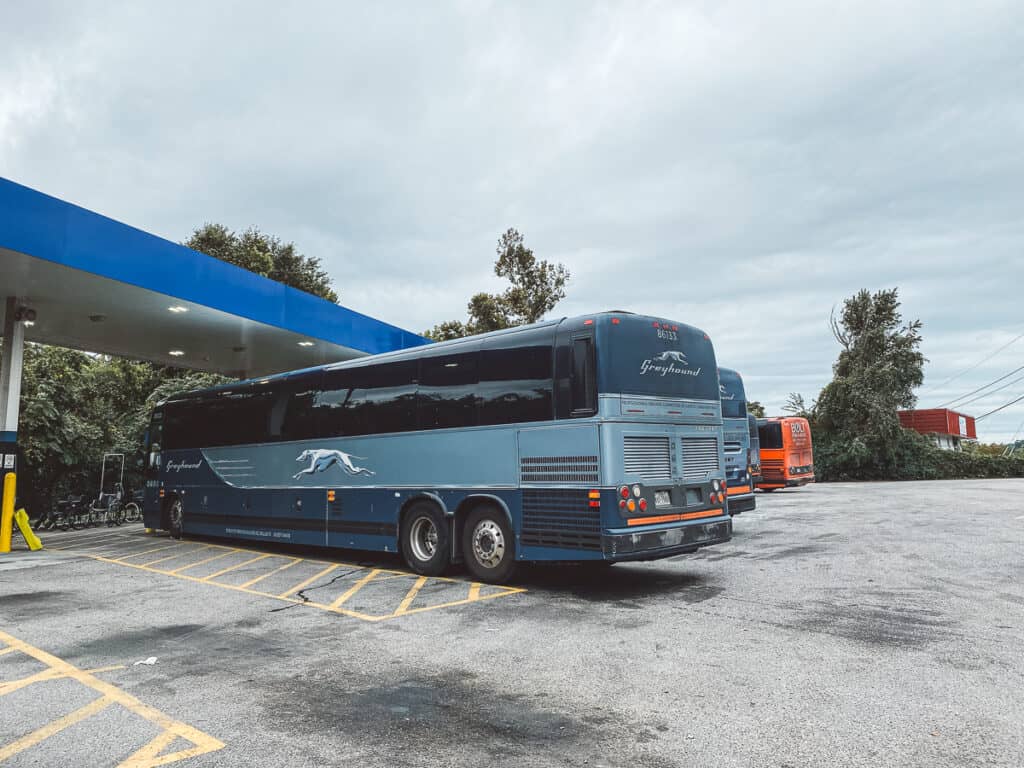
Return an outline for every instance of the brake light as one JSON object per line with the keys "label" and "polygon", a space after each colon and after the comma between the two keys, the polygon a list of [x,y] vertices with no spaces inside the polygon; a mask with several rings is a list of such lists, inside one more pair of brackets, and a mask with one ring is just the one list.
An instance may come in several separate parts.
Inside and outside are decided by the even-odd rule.
{"label": "brake light", "polygon": [[628,498],[630,494],[630,490],[628,486],[622,486],[620,489],[620,496],[624,499]]}
{"label": "brake light", "polygon": [[642,498],[641,498],[639,502],[639,507],[641,511],[646,511],[648,506],[647,501],[646,499]]}

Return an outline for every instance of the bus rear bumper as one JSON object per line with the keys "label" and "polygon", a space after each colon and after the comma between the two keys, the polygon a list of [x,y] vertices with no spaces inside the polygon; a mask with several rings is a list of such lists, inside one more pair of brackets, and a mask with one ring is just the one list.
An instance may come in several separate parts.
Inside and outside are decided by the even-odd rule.
{"label": "bus rear bumper", "polygon": [[730,496],[728,499],[728,508],[730,515],[742,514],[742,512],[751,511],[756,508],[756,502],[754,494],[752,493],[736,496]]}
{"label": "bus rear bumper", "polygon": [[732,519],[718,519],[709,522],[649,530],[638,531],[634,530],[619,532],[614,529],[602,536],[602,546],[605,559],[615,561],[651,560],[694,551],[702,547],[729,541],[732,535]]}

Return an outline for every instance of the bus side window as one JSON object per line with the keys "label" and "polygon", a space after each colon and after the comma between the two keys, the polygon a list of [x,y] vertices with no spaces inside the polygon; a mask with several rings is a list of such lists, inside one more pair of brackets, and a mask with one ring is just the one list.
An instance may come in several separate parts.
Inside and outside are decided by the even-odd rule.
{"label": "bus side window", "polygon": [[596,364],[592,337],[582,337],[573,339],[572,357],[571,415],[576,416],[592,415],[596,413],[597,407],[596,376]]}
{"label": "bus side window", "polygon": [[417,420],[419,429],[430,429],[477,426],[476,391],[478,380],[478,351],[423,358],[420,362],[420,374],[417,395]]}

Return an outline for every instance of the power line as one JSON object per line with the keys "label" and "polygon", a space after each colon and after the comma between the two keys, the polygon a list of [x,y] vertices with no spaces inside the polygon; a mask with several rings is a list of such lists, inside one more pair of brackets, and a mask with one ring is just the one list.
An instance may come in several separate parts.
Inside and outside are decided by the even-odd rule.
{"label": "power line", "polygon": [[979,421],[1012,405],[1023,400],[1024,400],[1024,395],[1021,396],[999,407],[980,416],[976,417],[975,422]]}
{"label": "power line", "polygon": [[936,407],[942,408],[950,405],[950,404],[971,396],[1019,372],[1024,370],[1024,365],[996,379],[963,395],[946,402]]}
{"label": "power line", "polygon": [[968,373],[974,370],[984,363],[990,360],[1011,345],[1022,338],[1024,338],[1024,333],[1022,333],[986,357],[969,367],[952,376],[938,385],[931,386],[924,388],[927,390],[938,389]]}
{"label": "power line", "polygon": [[980,394],[969,400],[960,403],[955,407],[962,408],[970,404],[995,394],[1021,381],[1024,381],[1024,375],[1022,375],[993,390]]}

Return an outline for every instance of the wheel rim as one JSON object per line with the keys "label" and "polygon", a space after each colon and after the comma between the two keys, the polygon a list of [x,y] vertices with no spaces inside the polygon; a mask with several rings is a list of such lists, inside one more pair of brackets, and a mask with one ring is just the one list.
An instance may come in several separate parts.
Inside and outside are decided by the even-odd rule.
{"label": "wheel rim", "polygon": [[438,540],[438,531],[433,521],[427,517],[419,517],[413,523],[410,530],[410,544],[413,554],[418,561],[430,561],[437,552]]}
{"label": "wheel rim", "polygon": [[180,501],[176,501],[171,507],[170,512],[170,521],[171,527],[181,530],[182,526],[183,513],[183,509]]}
{"label": "wheel rim", "polygon": [[496,568],[503,560],[506,549],[506,543],[504,534],[500,526],[494,520],[486,519],[479,522],[474,529],[472,537],[472,549],[475,560],[482,566],[486,568]]}

